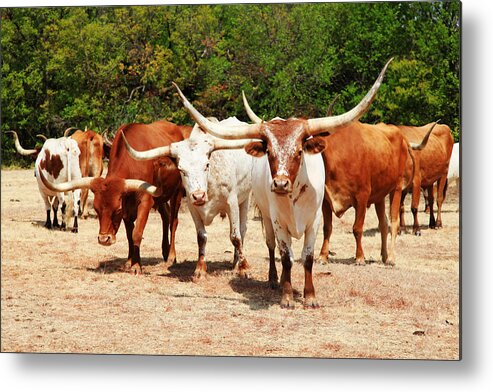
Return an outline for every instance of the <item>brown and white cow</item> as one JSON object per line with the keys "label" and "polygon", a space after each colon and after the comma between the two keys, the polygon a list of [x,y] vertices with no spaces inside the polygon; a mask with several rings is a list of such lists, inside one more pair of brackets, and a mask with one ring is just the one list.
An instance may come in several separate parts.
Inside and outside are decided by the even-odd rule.
{"label": "brown and white cow", "polygon": [[[181,174],[183,184],[187,194],[188,207],[193,219],[197,233],[198,253],[198,258],[193,278],[194,282],[206,275],[206,249],[207,237],[206,226],[210,225],[218,214],[224,214],[228,216],[230,224],[230,240],[234,247],[233,268],[237,268],[239,275],[244,277],[248,276],[249,265],[243,251],[244,242],[247,226],[249,200],[252,187],[251,177],[253,158],[242,149],[252,140],[231,141],[217,138],[203,131],[196,124],[189,138],[162,148],[139,152],[126,143],[129,152],[132,157],[139,160],[146,159],[153,159],[160,156],[169,156],[174,159]],[[223,124],[246,125],[233,117],[219,122]],[[186,99],[180,90],[178,89],[181,99]]]}
{"label": "brown and white cow", "polygon": [[[142,272],[141,266],[140,249],[143,233],[151,208],[156,208],[160,214],[163,222],[162,257],[169,263],[176,261],[176,255],[174,242],[176,229],[178,222],[178,212],[183,192],[180,174],[174,163],[167,157],[146,161],[136,161],[129,156],[121,136],[123,131],[129,143],[141,150],[147,150],[177,142],[189,136],[192,127],[181,126],[165,121],[159,121],[149,124],[133,123],[120,127],[115,136],[111,150],[107,177],[84,177],[80,180],[57,185],[45,183],[55,189],[64,190],[83,188],[90,188],[94,194],[94,205],[99,221],[98,243],[105,246],[115,244],[116,234],[123,218],[129,247],[128,260],[131,269],[138,273]],[[166,203],[170,201],[170,211],[168,216]],[[168,243],[168,226],[171,232],[171,239]]]}
{"label": "brown and white cow", "polygon": [[[22,155],[27,155],[36,156],[35,169],[35,176],[37,179],[39,190],[45,204],[46,216],[45,227],[49,229],[58,228],[65,230],[72,215],[74,215],[74,220],[72,232],[76,233],[78,229],[77,214],[79,206],[80,195],[80,191],[71,192],[67,198],[64,192],[55,191],[45,186],[41,180],[42,175],[54,183],[58,183],[80,179],[81,175],[79,164],[79,159],[80,151],[75,141],[68,138],[63,137],[56,139],[51,138],[46,140],[41,148],[27,150],[21,146],[16,131],[7,131],[13,134],[15,146],[18,153]],[[61,226],[58,222],[57,214],[59,205],[61,207],[62,217],[62,221]],[[51,211],[53,208],[53,222],[51,219]]]}
{"label": "brown and white cow", "polygon": [[217,137],[228,139],[240,139],[253,138],[262,140],[249,143],[244,149],[254,157],[252,173],[252,189],[255,200],[262,213],[270,259],[269,280],[273,286],[277,283],[277,273],[275,265],[274,253],[276,240],[280,251],[282,266],[281,282],[282,290],[281,307],[294,308],[293,290],[291,283],[291,270],[294,258],[291,246],[292,237],[299,239],[304,235],[304,244],[302,252],[305,274],[304,303],[305,307],[318,307],[312,276],[312,270],[315,238],[321,216],[321,207],[324,196],[325,182],[325,172],[323,160],[320,154],[326,147],[325,135],[358,119],[367,111],[381,83],[388,64],[387,63],[371,89],[359,104],[347,113],[339,116],[311,119],[302,119],[292,118],[285,120],[276,118],[265,122],[256,117],[255,125],[227,126],[209,121],[196,110],[188,101],[184,101],[184,106],[201,128]]}
{"label": "brown and white cow", "polygon": [[[102,136],[91,130],[84,130],[86,131],[77,130],[69,137],[77,142],[80,150],[79,162],[81,171],[83,177],[97,177],[101,176],[103,169],[103,148],[104,144]],[[88,189],[86,188],[81,190],[81,217],[85,220],[88,216]],[[71,128],[70,128],[63,134],[67,138]]]}
{"label": "brown and white cow", "polygon": [[[418,208],[421,188],[427,190],[428,205],[432,206],[430,209],[429,228],[442,228],[441,210],[446,190],[449,165],[454,143],[449,126],[442,124],[438,124],[430,135],[427,147],[420,151],[415,151],[416,163],[416,170],[413,182],[403,193],[401,203],[401,230],[405,230],[404,211],[404,202],[407,192],[412,191],[412,197],[411,208],[414,220],[413,227],[413,231],[416,235],[420,235],[420,231],[418,219]],[[408,142],[415,143],[422,139],[429,129],[434,124],[428,124],[420,127],[408,126],[396,126]],[[437,182],[437,219],[435,220],[433,209],[434,200],[433,185]]]}

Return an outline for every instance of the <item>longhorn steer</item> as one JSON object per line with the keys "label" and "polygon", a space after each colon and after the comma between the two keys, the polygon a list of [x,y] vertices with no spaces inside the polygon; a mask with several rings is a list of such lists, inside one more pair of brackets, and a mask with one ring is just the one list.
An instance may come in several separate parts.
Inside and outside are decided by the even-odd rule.
{"label": "longhorn steer", "polygon": [[[234,247],[234,256],[233,267],[238,266],[239,276],[246,276],[249,265],[243,253],[243,244],[247,227],[247,216],[250,196],[252,185],[251,181],[252,159],[242,148],[252,140],[236,142],[219,139],[204,132],[199,126],[195,125],[189,139],[174,143],[168,146],[149,151],[141,152],[135,150],[126,142],[127,149],[132,157],[139,160],[156,158],[160,156],[168,156],[174,159],[181,174],[182,181],[186,191],[188,206],[194,222],[197,234],[198,250],[198,259],[193,280],[197,280],[206,274],[205,250],[207,239],[206,226],[210,225],[215,217],[219,214],[227,214],[230,222],[230,239]],[[218,123],[225,125],[248,125],[232,117]],[[225,149],[242,149],[235,151],[229,151]]]}
{"label": "longhorn steer", "polygon": [[[293,118],[287,120],[279,119],[264,122],[254,115],[256,124],[236,126],[228,126],[211,122],[199,113],[188,101],[184,102],[186,108],[201,128],[217,137],[232,139],[257,138],[262,140],[251,142],[245,147],[246,152],[254,157],[252,175],[252,187],[254,198],[262,213],[270,259],[269,280],[272,285],[277,285],[277,273],[275,265],[274,253],[276,240],[280,250],[282,266],[281,282],[282,290],[281,308],[294,308],[293,290],[291,283],[291,269],[294,258],[291,247],[292,236],[298,239],[304,235],[304,244],[302,252],[305,274],[304,303],[306,307],[318,307],[312,279],[312,270],[315,238],[321,215],[321,207],[324,195],[325,169],[320,153],[326,146],[324,135],[348,124],[362,116],[368,109],[381,83],[387,64],[370,91],[358,105],[349,112],[339,116],[305,120]],[[244,99],[247,112],[251,111]]]}
{"label": "longhorn steer", "polygon": [[[433,128],[429,129],[427,135],[419,145],[413,144],[409,145],[398,130],[384,124],[372,125],[359,122],[354,122],[336,132],[326,139],[327,147],[324,152],[326,194],[322,209],[324,218],[324,239],[319,257],[323,261],[328,261],[329,253],[329,242],[332,230],[332,211],[339,218],[351,207],[355,207],[355,220],[353,226],[353,232],[356,242],[356,264],[365,265],[365,260],[362,241],[364,222],[367,208],[374,203],[378,219],[381,236],[381,257],[384,264],[393,265],[395,261],[395,244],[399,219],[399,205],[402,191],[412,180],[414,173],[414,150],[423,149]],[[390,194],[391,248],[387,250],[388,225],[385,210],[385,198]]]}
{"label": "longhorn steer", "polygon": [[[422,188],[427,190],[428,205],[430,206],[429,228],[442,228],[441,210],[446,190],[448,169],[453,147],[453,138],[451,134],[450,129],[447,125],[438,124],[429,139],[427,147],[421,151],[417,151],[416,170],[412,186],[413,199],[412,202],[412,210],[414,219],[413,232],[418,235],[420,234],[418,218],[417,214],[420,194],[419,190]],[[396,126],[409,143],[417,142],[423,138],[431,124],[428,124],[420,127],[406,126]],[[407,189],[402,193],[401,208],[401,228],[405,230],[404,211],[404,203],[405,197],[409,189]],[[437,204],[438,208],[436,221],[433,212],[434,197],[433,190],[433,184],[437,182]]]}
{"label": "longhorn steer", "polygon": [[[14,135],[14,139],[17,152],[22,155],[37,155],[35,166],[35,176],[37,180],[39,190],[45,204],[46,216],[46,221],[44,226],[49,229],[61,227],[64,231],[68,225],[71,215],[74,214],[74,220],[72,232],[76,233],[78,229],[77,215],[79,207],[80,195],[80,191],[73,192],[66,202],[64,193],[47,188],[42,182],[40,176],[43,176],[53,183],[59,183],[67,181],[76,180],[81,178],[81,174],[79,166],[79,159],[80,151],[75,141],[64,137],[56,139],[46,139],[41,149],[25,150],[20,144],[18,138],[17,133],[13,131],[8,131]],[[61,206],[62,218],[62,225],[58,223],[57,213],[59,205]],[[51,219],[51,210],[53,207],[53,223]]]}
{"label": "longhorn steer", "polygon": [[[94,193],[94,207],[98,216],[100,229],[99,227],[98,243],[107,246],[114,244],[116,240],[116,234],[123,218],[129,247],[128,260],[131,269],[137,273],[141,273],[140,245],[150,210],[153,206],[160,213],[163,223],[162,257],[170,264],[176,260],[175,244],[174,244],[176,228],[178,223],[178,212],[183,191],[180,174],[175,165],[168,157],[141,162],[134,161],[128,154],[121,136],[124,131],[129,142],[138,149],[145,150],[167,145],[182,140],[190,134],[191,127],[181,127],[166,121],[160,121],[150,124],[130,124],[120,127],[116,134],[110,154],[110,161],[106,178],[100,177],[85,177],[80,180],[57,185],[45,183],[55,189],[62,190],[88,188]],[[169,218],[166,206],[166,201],[170,201]],[[168,244],[168,225],[171,232],[171,240]]]}
{"label": "longhorn steer", "polygon": [[[80,168],[83,177],[100,177],[103,170],[103,145],[104,145],[102,136],[91,130],[86,130],[84,131],[78,130],[69,137],[77,142],[81,153],[79,159]],[[86,188],[81,190],[81,217],[85,220],[88,216],[88,189]],[[69,129],[65,132],[64,136],[68,137]]]}

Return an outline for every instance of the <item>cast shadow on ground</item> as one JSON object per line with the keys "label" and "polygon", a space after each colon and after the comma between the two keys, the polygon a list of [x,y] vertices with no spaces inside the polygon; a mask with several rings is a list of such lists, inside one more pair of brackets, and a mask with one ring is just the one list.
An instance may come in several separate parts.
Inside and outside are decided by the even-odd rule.
{"label": "cast shadow on ground", "polygon": [[[191,282],[193,279],[193,274],[195,270],[196,266],[196,261],[185,260],[180,262],[175,263],[168,267],[167,272],[157,275],[159,276],[169,278],[176,279],[181,282]],[[207,262],[207,277],[204,279],[208,279],[216,275],[221,274],[228,270],[231,271],[233,266],[231,262],[227,261],[223,261],[219,262]]]}
{"label": "cast shadow on ground", "polygon": [[[244,278],[236,275],[228,282],[234,292],[241,294],[244,298],[243,302],[249,306],[251,310],[258,310],[267,309],[273,306],[280,306],[281,296],[281,288],[271,288],[266,275],[265,280],[260,280],[253,278]],[[294,299],[297,304],[303,305],[303,301],[302,294],[298,291],[293,289]],[[265,262],[267,263],[270,261],[266,257]],[[278,272],[280,272],[279,265],[278,267]]]}
{"label": "cast shadow on ground", "polygon": [[[99,263],[97,267],[93,268],[86,268],[86,270],[97,273],[108,274],[113,273],[128,272],[126,268],[127,258],[114,258],[112,259],[103,261]],[[143,274],[145,274],[145,266],[153,266],[162,263],[162,258],[142,258],[141,261],[141,265],[143,270]]]}

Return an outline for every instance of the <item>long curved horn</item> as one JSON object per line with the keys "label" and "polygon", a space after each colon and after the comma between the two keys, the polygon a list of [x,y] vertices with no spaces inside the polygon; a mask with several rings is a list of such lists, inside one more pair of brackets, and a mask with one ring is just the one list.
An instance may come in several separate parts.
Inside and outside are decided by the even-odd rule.
{"label": "long curved horn", "polygon": [[357,120],[364,115],[370,106],[381,84],[386,71],[393,58],[391,58],[385,65],[372,87],[358,105],[349,111],[341,115],[321,118],[311,119],[308,120],[309,128],[309,132],[312,136],[322,132],[326,132],[346,125]]}
{"label": "long curved horn", "polygon": [[248,116],[250,119],[254,124],[260,124],[262,123],[262,119],[255,114],[251,108],[249,104],[243,91],[242,90],[242,95],[244,106]]}
{"label": "long curved horn", "polygon": [[256,138],[260,137],[260,124],[229,126],[212,122],[199,113],[187,99],[176,84],[173,82],[174,87],[177,89],[179,96],[185,108],[191,116],[200,126],[203,130],[217,137],[225,139],[233,139]]}
{"label": "long curved horn", "polygon": [[333,110],[334,106],[340,95],[338,93],[334,98],[329,105],[329,106],[327,110],[327,117],[329,117],[333,115]]}
{"label": "long curved horn", "polygon": [[257,141],[261,142],[263,140],[259,139],[251,139],[231,140],[219,139],[215,139],[214,142],[214,150],[229,149],[241,149],[245,147],[249,143]]}
{"label": "long curved horn", "polygon": [[48,181],[44,176],[42,170],[39,170],[40,179],[45,186],[50,190],[56,192],[66,192],[71,191],[75,189],[89,188],[91,186],[92,182],[96,177],[84,177],[80,179],[65,182],[61,183],[53,183]]}
{"label": "long curved horn", "polygon": [[73,130],[77,128],[75,127],[71,127],[67,128],[64,132],[63,137],[68,137],[68,135],[72,129]]}
{"label": "long curved horn", "polygon": [[35,136],[45,141],[48,139],[44,134],[38,134]]}
{"label": "long curved horn", "polygon": [[138,151],[132,148],[126,139],[123,132],[120,132],[126,148],[129,154],[133,159],[138,160],[148,160],[153,159],[164,156],[171,156],[170,146],[165,146],[152,149],[144,151]]}
{"label": "long curved horn", "polygon": [[434,127],[442,120],[437,120],[431,127],[429,131],[427,133],[422,140],[420,144],[416,143],[409,143],[411,148],[414,150],[419,150],[419,151],[425,148],[432,131],[433,131]]}
{"label": "long curved horn", "polygon": [[14,141],[15,147],[18,153],[25,156],[36,154],[38,153],[38,150],[34,149],[24,149],[20,144],[17,133],[14,131],[6,131],[6,133],[10,133],[14,135]]}
{"label": "long curved horn", "polygon": [[105,129],[102,134],[104,144],[108,146],[108,147],[112,147],[113,142],[109,140],[107,133],[108,129]]}
{"label": "long curved horn", "polygon": [[154,197],[159,197],[162,193],[161,189],[151,184],[141,180],[133,179],[126,179],[124,180],[125,186],[125,191],[129,192],[132,191],[143,191],[153,196]]}

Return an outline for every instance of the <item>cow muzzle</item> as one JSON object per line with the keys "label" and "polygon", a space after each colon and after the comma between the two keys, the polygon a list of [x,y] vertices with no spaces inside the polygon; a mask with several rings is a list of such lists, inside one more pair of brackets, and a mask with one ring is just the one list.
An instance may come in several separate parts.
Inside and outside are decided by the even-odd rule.
{"label": "cow muzzle", "polygon": [[290,179],[285,176],[276,176],[273,180],[271,187],[271,191],[276,193],[279,194],[288,194],[292,192],[292,183]]}
{"label": "cow muzzle", "polygon": [[109,246],[113,245],[116,241],[116,239],[115,235],[111,234],[99,234],[98,237],[98,243],[101,245],[105,246]]}
{"label": "cow muzzle", "polygon": [[196,191],[191,194],[191,197],[193,205],[200,206],[205,204],[207,200],[207,196],[206,192],[202,191]]}

